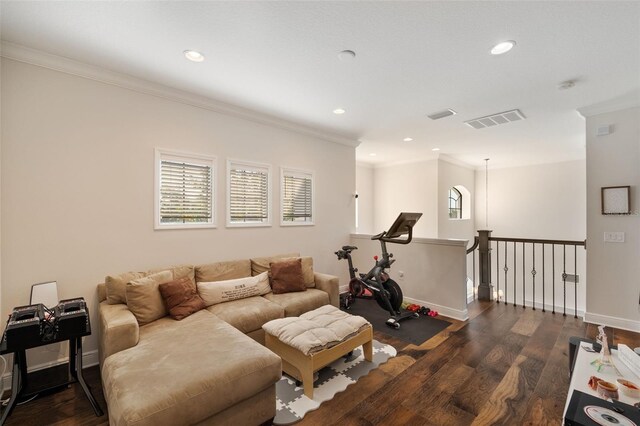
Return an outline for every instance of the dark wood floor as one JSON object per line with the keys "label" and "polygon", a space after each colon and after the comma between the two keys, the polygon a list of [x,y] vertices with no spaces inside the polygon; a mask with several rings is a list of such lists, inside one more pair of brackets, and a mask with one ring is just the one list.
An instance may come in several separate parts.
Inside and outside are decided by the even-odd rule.
{"label": "dark wood floor", "polygon": [[[594,337],[597,333],[596,327],[570,317],[501,304],[477,302],[469,306],[472,319],[467,322],[452,320],[452,325],[420,346],[404,343],[375,331],[375,339],[392,345],[399,351],[397,356],[306,416],[301,425],[469,425],[560,425],[569,383],[568,372],[568,339],[571,335]],[[16,408],[6,425],[108,425],[107,415],[97,419],[77,384],[70,388]],[[640,334],[610,329],[610,342],[627,344],[631,347],[640,346]],[[86,370],[85,376],[101,406],[105,408],[97,366]]]}

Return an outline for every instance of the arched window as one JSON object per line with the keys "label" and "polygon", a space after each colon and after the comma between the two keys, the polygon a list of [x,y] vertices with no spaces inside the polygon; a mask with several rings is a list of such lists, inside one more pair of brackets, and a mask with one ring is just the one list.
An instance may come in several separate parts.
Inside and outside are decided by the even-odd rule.
{"label": "arched window", "polygon": [[454,187],[449,190],[449,219],[462,219],[462,205],[463,200],[462,199],[462,195],[460,191]]}

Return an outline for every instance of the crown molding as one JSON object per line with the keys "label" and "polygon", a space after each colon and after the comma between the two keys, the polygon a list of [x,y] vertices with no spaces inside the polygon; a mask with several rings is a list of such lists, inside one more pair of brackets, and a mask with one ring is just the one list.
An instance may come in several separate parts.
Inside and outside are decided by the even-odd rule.
{"label": "crown molding", "polygon": [[266,114],[219,101],[199,95],[110,70],[5,41],[0,43],[0,56],[5,58],[38,66],[138,92],[223,114],[290,131],[346,146],[356,147],[361,143],[350,137],[306,126]]}
{"label": "crown molding", "polygon": [[471,165],[448,155],[444,154],[440,154],[438,158],[439,160],[461,167],[474,171],[476,170],[476,166]]}
{"label": "crown molding", "polygon": [[577,109],[578,113],[585,118],[601,114],[613,112],[636,107],[640,107],[640,90],[635,90],[609,100]]}

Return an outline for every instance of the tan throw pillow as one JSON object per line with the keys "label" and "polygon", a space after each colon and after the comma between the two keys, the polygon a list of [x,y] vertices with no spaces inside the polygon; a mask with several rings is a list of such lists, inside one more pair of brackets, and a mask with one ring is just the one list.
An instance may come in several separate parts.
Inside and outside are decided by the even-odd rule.
{"label": "tan throw pillow", "polygon": [[169,282],[173,280],[173,273],[167,270],[133,280],[127,283],[126,288],[126,295],[127,305],[129,309],[134,315],[141,326],[161,318],[167,315],[167,311],[161,294],[159,288],[160,284]]}
{"label": "tan throw pillow", "polygon": [[255,276],[261,273],[270,271],[270,263],[287,258],[294,258],[299,257],[299,253],[289,253],[285,254],[281,254],[268,257],[252,258],[251,261],[251,275]]}
{"label": "tan throw pillow", "polygon": [[273,262],[270,264],[271,274],[271,286],[274,294],[280,294],[284,293],[306,291],[306,287],[302,270],[302,262],[300,258],[288,260]]}
{"label": "tan throw pillow", "polygon": [[107,300],[106,298],[108,304],[115,304],[126,303],[126,284],[130,281],[147,276],[146,272],[128,272],[118,275],[110,275],[106,276],[105,281]]}
{"label": "tan throw pillow", "polygon": [[[313,267],[313,257],[300,257],[302,264],[302,271],[306,287],[309,288],[315,287],[315,281]],[[290,260],[298,258],[296,257],[289,258],[281,259],[282,260]]]}
{"label": "tan throw pillow", "polygon": [[197,293],[196,287],[188,276],[183,277],[167,283],[163,283],[159,285],[160,292],[171,317],[177,320],[180,320],[206,307],[205,303]]}
{"label": "tan throw pillow", "polygon": [[196,266],[195,273],[196,282],[209,282],[226,280],[242,278],[251,276],[251,263],[249,259],[243,260],[225,261],[206,264]]}
{"label": "tan throw pillow", "polygon": [[186,276],[192,281],[194,288],[196,283],[195,276],[195,270],[193,265],[177,265],[179,266],[174,266],[163,268],[158,268],[150,270],[147,274],[151,274],[167,270],[170,270],[173,274],[173,280],[177,280]]}
{"label": "tan throw pillow", "polygon": [[197,288],[199,294],[207,306],[224,302],[255,296],[259,296],[271,292],[267,271],[254,277],[248,277],[224,281],[206,282],[197,282]]}

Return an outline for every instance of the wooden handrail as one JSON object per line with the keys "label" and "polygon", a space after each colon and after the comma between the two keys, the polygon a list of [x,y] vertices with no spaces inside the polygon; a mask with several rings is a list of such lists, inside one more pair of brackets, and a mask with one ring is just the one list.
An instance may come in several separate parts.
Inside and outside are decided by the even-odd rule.
{"label": "wooden handrail", "polygon": [[479,243],[479,237],[477,236],[474,237],[474,242],[472,246],[471,247],[467,249],[466,253],[468,254],[472,252],[478,247]]}
{"label": "wooden handrail", "polygon": [[562,240],[537,239],[523,238],[517,238],[495,237],[489,237],[490,242],[491,241],[514,242],[531,243],[550,244],[565,245],[586,246],[586,241]]}

